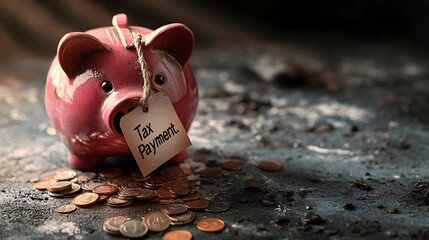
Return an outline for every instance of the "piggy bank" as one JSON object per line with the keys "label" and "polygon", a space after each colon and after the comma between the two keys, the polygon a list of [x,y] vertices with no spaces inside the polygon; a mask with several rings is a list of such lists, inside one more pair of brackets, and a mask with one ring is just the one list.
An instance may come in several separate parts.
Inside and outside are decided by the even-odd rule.
{"label": "piggy bank", "polygon": [[[198,92],[196,82],[188,61],[194,46],[194,35],[184,24],[169,24],[153,30],[137,26],[128,26],[126,14],[119,14],[113,17],[113,26],[94,29],[84,32],[74,32],[66,34],[61,40],[47,77],[45,99],[46,110],[52,124],[67,147],[68,153],[68,161],[71,166],[78,169],[89,169],[101,165],[108,156],[130,155],[131,153],[120,128],[121,117],[136,108],[141,107],[140,99],[144,98],[143,87],[144,82],[140,68],[136,48],[130,47],[136,36],[141,35],[141,48],[149,73],[152,93],[163,91],[168,96],[183,126],[188,130],[195,114],[198,100]],[[185,157],[186,153],[182,151],[171,159],[170,162],[179,162]]]}

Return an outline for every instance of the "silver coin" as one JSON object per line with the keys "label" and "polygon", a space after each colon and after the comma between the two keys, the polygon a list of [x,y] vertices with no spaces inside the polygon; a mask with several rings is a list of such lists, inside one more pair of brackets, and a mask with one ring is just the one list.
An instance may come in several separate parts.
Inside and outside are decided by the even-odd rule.
{"label": "silver coin", "polygon": [[119,230],[122,235],[126,237],[132,238],[136,238],[144,236],[148,231],[148,229],[145,223],[141,220],[129,220],[127,221],[126,221],[120,225]]}

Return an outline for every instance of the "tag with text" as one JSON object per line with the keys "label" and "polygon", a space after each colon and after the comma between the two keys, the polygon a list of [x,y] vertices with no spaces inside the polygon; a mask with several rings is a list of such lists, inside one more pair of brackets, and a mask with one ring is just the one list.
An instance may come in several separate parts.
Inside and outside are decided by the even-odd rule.
{"label": "tag with text", "polygon": [[150,97],[148,103],[148,111],[144,112],[141,108],[136,108],[121,119],[120,125],[126,141],[133,155],[136,160],[143,175],[146,176],[168,160],[191,145],[190,140],[171,102],[166,94],[159,92]]}

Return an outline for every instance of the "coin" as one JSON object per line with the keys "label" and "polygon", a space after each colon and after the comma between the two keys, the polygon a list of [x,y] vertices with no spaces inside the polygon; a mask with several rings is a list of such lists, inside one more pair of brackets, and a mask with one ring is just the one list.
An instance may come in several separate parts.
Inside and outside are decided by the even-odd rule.
{"label": "coin", "polygon": [[169,167],[162,170],[161,174],[165,177],[169,179],[175,180],[183,178],[185,175],[181,168],[176,166],[171,166],[173,167]]}
{"label": "coin", "polygon": [[82,193],[74,198],[73,201],[73,202],[76,206],[83,207],[91,206],[92,204],[96,203],[99,197],[99,195],[95,193]]}
{"label": "coin", "polygon": [[142,184],[138,182],[128,181],[126,182],[122,184],[121,183],[121,187],[122,189],[129,188],[142,188]]}
{"label": "coin", "polygon": [[188,209],[193,210],[202,210],[209,206],[209,201],[205,199],[199,199],[197,200],[185,202],[185,205]]}
{"label": "coin", "polygon": [[158,188],[160,189],[155,190],[156,194],[161,198],[167,199],[176,198],[177,196],[171,192],[170,192],[169,188],[168,188],[164,186],[165,187]]}
{"label": "coin", "polygon": [[157,195],[155,191],[150,189],[141,188],[140,191],[141,192],[140,195],[136,196],[137,199],[142,200],[149,200],[155,198]]}
{"label": "coin", "polygon": [[185,201],[191,201],[198,200],[200,197],[200,193],[198,192],[192,192],[194,193],[190,193],[182,197],[182,200]]}
{"label": "coin", "polygon": [[221,163],[221,167],[226,170],[235,171],[241,170],[243,165],[241,160],[237,159],[223,159]]}
{"label": "coin", "polygon": [[180,186],[189,187],[189,185],[187,181],[181,180],[171,180],[167,182],[167,184],[166,182],[164,186],[171,188],[173,186]]}
{"label": "coin", "polygon": [[169,189],[170,192],[176,195],[180,195],[182,196],[188,194],[190,191],[189,187],[185,186],[182,186],[179,185],[175,186],[171,186]]}
{"label": "coin", "polygon": [[72,170],[67,170],[63,171],[60,171],[56,173],[55,178],[58,181],[67,181],[72,179],[76,177],[76,172]]}
{"label": "coin", "polygon": [[223,175],[223,171],[222,168],[218,167],[207,167],[197,173],[202,177],[209,179],[213,179],[221,177]]}
{"label": "coin", "polygon": [[148,228],[143,221],[139,220],[127,220],[120,225],[119,229],[121,234],[126,237],[132,238],[136,238],[144,236],[147,233],[148,229]]}
{"label": "coin", "polygon": [[161,176],[153,176],[149,178],[148,178],[145,183],[145,185],[152,187],[159,187],[163,186],[166,182],[167,181],[165,177]]}
{"label": "coin", "polygon": [[123,206],[128,204],[133,201],[132,200],[122,199],[117,195],[113,195],[108,198],[106,204],[112,207],[119,206]]}
{"label": "coin", "polygon": [[77,175],[77,179],[79,183],[85,183],[95,178],[96,176],[97,175],[93,172],[82,172],[84,173],[80,173]]}
{"label": "coin", "polygon": [[67,181],[59,181],[61,182],[56,182],[51,184],[47,189],[50,192],[59,192],[71,189],[72,187],[71,182]]}
{"label": "coin", "polygon": [[123,222],[130,220],[130,218],[126,216],[122,216],[120,215],[118,216],[114,216],[109,218],[105,220],[103,225],[104,225],[107,230],[117,233],[120,233],[119,228]]}
{"label": "coin", "polygon": [[105,185],[106,183],[107,182],[103,182],[99,180],[92,180],[86,183],[82,184],[81,188],[87,191],[91,191],[97,186],[101,185]]}
{"label": "coin", "polygon": [[157,211],[152,211],[154,212],[150,212],[144,216],[144,221],[149,230],[156,232],[158,232],[162,231],[166,229],[170,226],[171,221],[170,219],[165,213]]}
{"label": "coin", "polygon": [[174,215],[181,214],[187,211],[187,209],[185,205],[183,204],[169,204],[161,207],[161,211],[165,213],[166,214],[170,215]]}
{"label": "coin", "polygon": [[74,212],[77,208],[76,205],[72,204],[67,204],[69,205],[63,205],[55,209],[56,212],[65,214],[68,213]]}
{"label": "coin", "polygon": [[80,191],[81,190],[81,186],[78,184],[72,183],[71,186],[71,188],[67,190],[59,192],[62,194],[67,195],[72,195]]}
{"label": "coin", "polygon": [[141,192],[140,188],[125,188],[127,189],[123,189],[118,192],[118,194],[120,197],[133,198],[138,196],[142,193]]}
{"label": "coin", "polygon": [[282,168],[282,164],[279,162],[275,160],[263,160],[258,164],[258,168],[265,171],[277,171],[281,169]]}
{"label": "coin", "polygon": [[99,194],[110,195],[111,195],[117,192],[118,190],[119,189],[115,186],[107,184],[103,185],[101,185],[94,187],[92,191],[95,193]]}
{"label": "coin", "polygon": [[163,235],[163,236],[162,240],[191,240],[192,238],[192,233],[186,230],[172,230]]}
{"label": "coin", "polygon": [[229,209],[230,207],[230,202],[229,202],[225,200],[210,200],[210,202],[209,206],[204,210],[208,212],[213,212],[217,213],[219,212],[223,212]]}
{"label": "coin", "polygon": [[33,184],[33,187],[38,190],[46,190],[49,186],[55,182],[54,180],[41,180],[43,181],[39,181]]}
{"label": "coin", "polygon": [[195,214],[194,213],[190,211],[186,211],[185,213],[176,215],[170,215],[171,224],[174,225],[181,225],[186,224],[194,220],[195,216]]}
{"label": "coin", "polygon": [[99,175],[102,177],[110,178],[114,178],[122,175],[123,174],[123,170],[119,168],[106,168],[99,171]]}
{"label": "coin", "polygon": [[108,197],[109,199],[110,195],[107,195],[99,194],[99,198],[97,202],[98,203],[106,201],[107,199]]}
{"label": "coin", "polygon": [[198,229],[204,232],[217,232],[222,230],[225,228],[225,224],[221,219],[215,218],[206,218],[199,220],[197,223],[197,229]]}

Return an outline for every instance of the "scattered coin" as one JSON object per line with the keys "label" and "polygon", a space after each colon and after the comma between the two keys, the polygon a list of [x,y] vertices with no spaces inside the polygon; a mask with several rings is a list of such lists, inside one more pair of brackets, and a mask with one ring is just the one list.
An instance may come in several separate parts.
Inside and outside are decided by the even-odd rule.
{"label": "scattered coin", "polygon": [[222,168],[218,167],[207,167],[205,168],[199,172],[198,173],[200,176],[209,179],[213,179],[221,177],[223,175],[223,171]]}
{"label": "scattered coin", "polygon": [[221,163],[221,167],[226,170],[233,171],[238,171],[242,169],[243,165],[241,160],[237,159],[223,159]]}
{"label": "scattered coin", "polygon": [[182,197],[182,200],[185,201],[192,201],[200,199],[201,196],[199,192],[192,192],[194,193],[190,193]]}
{"label": "scattered coin", "polygon": [[186,230],[172,230],[163,235],[163,240],[191,240],[192,238],[192,233]]}
{"label": "scattered coin", "polygon": [[119,189],[115,186],[107,184],[103,185],[101,185],[94,187],[92,191],[95,193],[100,194],[107,195],[111,195],[117,192],[118,190]]}
{"label": "scattered coin", "polygon": [[148,228],[143,221],[139,220],[127,220],[120,225],[119,229],[121,234],[126,237],[132,238],[136,238],[144,236],[147,233],[148,229]]}
{"label": "scattered coin", "polygon": [[178,196],[176,195],[171,192],[170,193],[170,189],[164,186],[165,187],[162,187],[156,190],[155,191],[158,197],[165,199],[170,199],[175,198]]}
{"label": "scattered coin", "polygon": [[187,181],[183,180],[171,180],[169,181],[163,185],[169,188],[173,187],[174,186],[178,186],[189,187],[189,185]]}
{"label": "scattered coin", "polygon": [[74,212],[77,208],[76,205],[72,204],[67,204],[69,205],[63,205],[55,209],[56,212],[65,214],[68,213]]}
{"label": "scattered coin", "polygon": [[149,200],[155,198],[157,195],[155,191],[150,189],[141,188],[140,191],[141,192],[140,195],[136,196],[137,199],[144,200]]}
{"label": "scattered coin", "polygon": [[281,169],[282,168],[282,164],[279,162],[275,160],[263,160],[258,164],[258,168],[265,171],[277,171]]}
{"label": "scattered coin", "polygon": [[123,170],[119,168],[107,168],[99,171],[99,174],[101,177],[112,178],[120,176],[123,174]]}
{"label": "scattered coin", "polygon": [[202,198],[192,201],[185,202],[185,205],[188,209],[193,210],[202,210],[208,207],[209,205],[209,201],[205,199],[201,199]]}
{"label": "scattered coin", "polygon": [[186,211],[185,213],[176,215],[171,215],[169,216],[171,221],[171,225],[182,225],[187,224],[193,221],[195,217],[195,215],[194,213],[190,211]]}
{"label": "scattered coin", "polygon": [[94,179],[96,176],[97,175],[93,172],[82,172],[84,173],[79,173],[76,178],[79,183],[85,183],[89,181]]}
{"label": "scattered coin", "polygon": [[120,232],[119,227],[126,221],[130,220],[130,218],[126,216],[114,216],[105,220],[103,225],[107,230],[112,232],[116,234],[119,234]]}
{"label": "scattered coin", "polygon": [[72,183],[71,186],[71,188],[67,190],[59,192],[62,194],[67,195],[72,195],[79,192],[81,190],[81,186],[75,183]]}
{"label": "scattered coin", "polygon": [[120,207],[129,206],[127,205],[131,204],[132,200],[122,199],[117,195],[114,195],[109,197],[108,196],[106,204],[111,207]]}
{"label": "scattered coin", "polygon": [[161,176],[152,176],[146,180],[145,185],[149,186],[150,187],[159,187],[163,186],[166,182],[167,181],[165,177]]}
{"label": "scattered coin", "polygon": [[128,182],[126,182],[122,184],[121,183],[121,187],[122,189],[129,188],[142,188],[142,184],[138,182],[126,181]]}
{"label": "scattered coin", "polygon": [[39,181],[33,184],[33,187],[38,190],[42,191],[47,189],[50,185],[54,183],[56,181],[50,180],[41,180],[43,181]]}
{"label": "scattered coin", "polygon": [[187,211],[187,207],[183,204],[169,204],[161,207],[161,211],[165,213],[166,214],[170,215],[174,215],[181,214]]}
{"label": "scattered coin", "polygon": [[59,182],[55,182],[50,185],[49,186],[47,189],[49,192],[59,192],[71,189],[72,187],[71,182],[67,181],[61,181]]}
{"label": "scattered coin", "polygon": [[172,166],[173,167],[168,167],[163,170],[162,170],[161,174],[165,177],[169,179],[175,180],[180,179],[186,176],[185,175],[185,174],[180,167]]}
{"label": "scattered coin", "polygon": [[204,232],[217,232],[223,230],[225,227],[225,223],[221,219],[215,218],[206,218],[199,220],[197,223],[197,229],[198,229]]}
{"label": "scattered coin", "polygon": [[105,185],[107,183],[98,180],[94,181],[95,180],[92,180],[86,183],[82,184],[81,188],[87,191],[91,191],[97,186],[101,185]]}
{"label": "scattered coin", "polygon": [[150,230],[156,232],[164,231],[166,229],[170,226],[171,222],[170,218],[164,213],[162,212],[156,211],[152,211],[154,212],[150,212],[144,216],[144,222],[148,228]]}
{"label": "scattered coin", "polygon": [[223,212],[229,209],[230,207],[230,202],[229,202],[225,200],[210,200],[210,203],[208,207],[206,207],[205,211],[210,212],[218,213],[219,212]]}
{"label": "scattered coin", "polygon": [[99,195],[95,193],[82,193],[74,198],[73,201],[73,202],[76,206],[83,207],[91,206],[92,204],[96,203],[99,197]]}
{"label": "scattered coin", "polygon": [[55,178],[58,181],[67,181],[72,179],[76,177],[76,172],[72,170],[67,170],[63,171],[60,171],[56,173]]}
{"label": "scattered coin", "polygon": [[141,193],[141,192],[140,188],[125,188],[127,189],[123,189],[118,192],[118,194],[121,198],[122,197],[134,198],[140,195]]}
{"label": "scattered coin", "polygon": [[169,189],[169,190],[172,194],[179,195],[183,196],[184,195],[188,194],[190,191],[189,187],[185,186],[182,186],[178,185],[176,186],[171,186]]}

